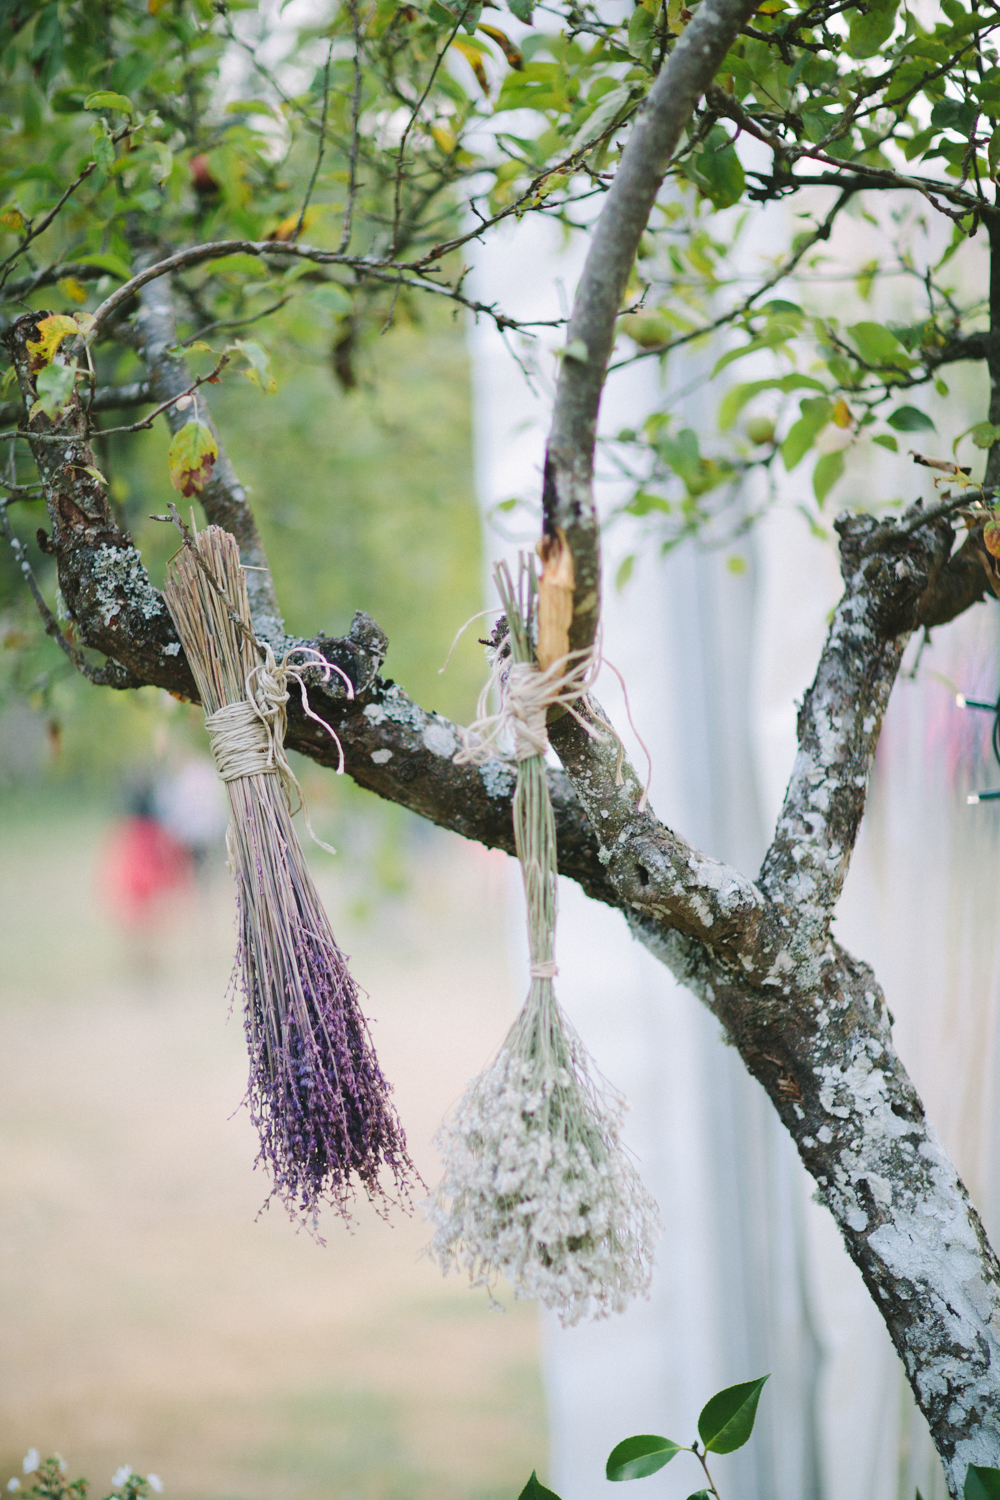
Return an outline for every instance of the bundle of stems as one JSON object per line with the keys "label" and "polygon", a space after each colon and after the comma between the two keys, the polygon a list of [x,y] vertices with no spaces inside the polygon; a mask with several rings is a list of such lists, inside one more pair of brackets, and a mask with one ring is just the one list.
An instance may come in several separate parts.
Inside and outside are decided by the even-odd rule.
{"label": "bundle of stems", "polygon": [[[585,1315],[622,1311],[634,1294],[648,1290],[659,1215],[620,1139],[625,1102],[598,1073],[554,994],[557,875],[555,827],[545,768],[547,707],[560,700],[559,671],[537,669],[532,633],[536,615],[537,582],[532,562],[522,557],[517,590],[504,563],[495,572],[507,630],[497,641],[493,675],[503,698],[498,720],[514,733],[517,773],[513,812],[516,850],[521,863],[527,908],[531,979],[527,1000],[493,1062],[472,1083],[437,1137],[445,1173],[428,1206],[436,1232],[429,1249],[444,1269],[466,1269],[472,1284],[490,1287],[501,1273],[509,1278],[517,1296],[538,1297],[571,1325]],[[495,751],[496,736],[488,726],[486,736],[467,740],[461,758],[475,760]],[[568,687],[569,703],[580,697],[576,686]]]}
{"label": "bundle of stems", "polygon": [[260,1137],[260,1157],[272,1176],[273,1190],[294,1218],[315,1228],[320,1205],[327,1201],[348,1219],[357,1184],[383,1207],[393,1199],[382,1180],[385,1168],[397,1198],[407,1201],[415,1174],[387,1082],[378,1065],[354,979],[335,940],[293,827],[290,805],[291,772],[282,745],[290,674],[304,687],[300,669],[278,664],[253,634],[245,578],[234,537],[214,525],[186,540],[169,566],[164,595],[199,690],[219,771],[226,783],[231,814],[227,844],[237,887],[239,938],[233,982],[242,993],[250,1063],[247,1103]]}

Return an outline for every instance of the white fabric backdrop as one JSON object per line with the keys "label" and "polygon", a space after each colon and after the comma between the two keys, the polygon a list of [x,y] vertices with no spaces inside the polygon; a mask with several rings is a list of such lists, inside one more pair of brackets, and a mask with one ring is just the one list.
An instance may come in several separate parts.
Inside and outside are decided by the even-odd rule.
{"label": "white fabric backdrop", "polygon": [[[911,1500],[917,1483],[926,1500],[945,1496],[943,1479],[884,1327],[825,1210],[810,1202],[810,1182],[764,1093],[720,1039],[717,1024],[628,933],[623,919],[561,883],[558,993],[602,1069],[632,1102],[628,1134],[666,1222],[651,1299],[619,1318],[567,1331],[545,1320],[545,1370],[551,1429],[550,1483],[567,1500],[609,1495],[603,1464],[615,1441],[643,1430],[690,1442],[702,1401],[725,1385],[771,1371],[753,1440],[741,1453],[715,1461],[724,1500]],[[991,784],[982,752],[990,720],[954,709],[953,693],[930,673],[958,679],[968,695],[996,696],[998,685],[996,610],[984,605],[944,632],[922,659],[920,680],[896,689],[882,742],[871,805],[838,918],[838,936],[875,966],[897,1019],[896,1041],[991,1227],[1000,1228],[1000,1179],[996,1170],[997,955],[997,807],[965,808],[965,786]],[[659,815],[699,847],[755,873],[794,757],[794,704],[809,683],[839,582],[835,555],[789,506],[772,513],[741,549],[750,567],[735,577],[722,556],[684,547],[664,561],[644,554],[622,595],[604,585],[605,653],[627,676],[633,718],[653,753],[652,802]],[[471,329],[477,475],[489,559],[517,549],[497,528],[493,506],[512,495],[538,497],[548,402],[543,380],[534,395],[491,324]],[[554,227],[531,218],[477,251],[478,292],[521,317],[551,317],[580,271],[579,247],[566,252]],[[605,395],[602,429],[636,426],[663,399],[653,362],[615,378]],[[654,1500],[681,1500],[702,1485],[696,1461],[682,1455],[643,1489]],[[631,545],[620,524],[606,534],[606,581]],[[628,737],[619,690],[606,672],[598,692]],[[500,520],[533,541],[538,526],[517,516]],[[520,895],[515,891],[513,941],[523,955]],[[598,492],[605,513],[620,493],[607,481]],[[711,416],[688,405],[694,424]]]}

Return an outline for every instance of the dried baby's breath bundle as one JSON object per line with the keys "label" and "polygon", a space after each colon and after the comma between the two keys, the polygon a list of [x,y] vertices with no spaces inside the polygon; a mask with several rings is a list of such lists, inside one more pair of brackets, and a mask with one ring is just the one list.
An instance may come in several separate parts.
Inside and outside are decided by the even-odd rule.
{"label": "dried baby's breath bundle", "polygon": [[357,1184],[374,1200],[390,1201],[380,1176],[385,1168],[399,1197],[406,1200],[415,1174],[386,1080],[380,1070],[346,958],[337,946],[292,825],[288,790],[295,781],[283,751],[288,682],[297,681],[309,712],[300,666],[277,662],[253,634],[245,581],[234,537],[212,526],[186,544],[170,565],[164,595],[199,689],[219,773],[226,783],[232,817],[227,842],[238,889],[239,936],[235,977],[245,1001],[245,1028],[250,1052],[249,1109],[260,1136],[260,1156],[272,1175],[273,1190],[294,1217],[315,1227],[318,1210],[325,1200],[347,1218]]}
{"label": "dried baby's breath bundle", "polygon": [[[519,770],[513,808],[516,846],[523,873],[528,913],[532,981],[527,1001],[493,1063],[475,1079],[436,1139],[445,1173],[427,1208],[436,1231],[429,1250],[446,1272],[452,1268],[466,1270],[472,1284],[490,1286],[501,1273],[512,1282],[517,1296],[538,1297],[569,1326],[584,1316],[623,1310],[634,1295],[648,1290],[659,1220],[656,1210],[619,1138],[625,1102],[598,1075],[580,1040],[558,1006],[553,990],[557,878],[555,828],[545,771],[545,716],[549,704],[560,699],[559,673],[550,663],[543,674],[535,665],[531,637],[535,572],[523,559],[517,592],[503,563],[495,574],[508,625],[493,671],[504,701],[497,719],[513,729]],[[480,720],[487,733],[467,739],[460,758],[478,760],[495,751],[497,725]],[[588,676],[588,662],[568,672],[565,693],[570,710]]]}

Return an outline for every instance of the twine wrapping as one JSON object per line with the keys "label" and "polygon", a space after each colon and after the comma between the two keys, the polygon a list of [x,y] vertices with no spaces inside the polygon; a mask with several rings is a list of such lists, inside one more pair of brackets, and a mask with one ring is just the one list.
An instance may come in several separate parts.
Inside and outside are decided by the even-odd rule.
{"label": "twine wrapping", "polygon": [[[427,1208],[436,1232],[428,1251],[444,1269],[465,1269],[473,1285],[490,1287],[502,1273],[514,1284],[515,1295],[541,1298],[569,1326],[585,1316],[624,1310],[632,1296],[648,1290],[659,1215],[619,1138],[625,1103],[599,1074],[555,999],[553,980],[558,972],[554,952],[557,899],[556,834],[544,758],[549,743],[544,724],[550,705],[560,703],[593,735],[604,735],[575,710],[599,669],[595,652],[579,653],[575,663],[563,657],[543,672],[534,664],[531,634],[535,593],[534,568],[522,557],[518,591],[502,563],[495,574],[507,621],[507,637],[496,650],[490,678],[456,760],[479,763],[497,754],[497,742],[508,731],[513,737],[518,768],[512,815],[516,850],[521,864],[527,908],[531,982],[527,1000],[493,1063],[474,1080],[435,1140],[444,1162],[444,1175]],[[499,712],[487,714],[488,693],[498,686],[502,697]]]}
{"label": "twine wrapping", "polygon": [[169,566],[164,595],[199,690],[216,764],[227,788],[231,814],[227,845],[237,888],[239,936],[233,983],[242,991],[251,1069],[246,1101],[260,1137],[259,1157],[272,1174],[273,1189],[294,1217],[315,1228],[320,1203],[329,1202],[347,1218],[358,1182],[370,1198],[391,1201],[379,1175],[386,1167],[399,1197],[405,1200],[416,1174],[359,1003],[359,992],[331,930],[292,824],[291,792],[302,794],[283,747],[290,682],[298,684],[306,714],[337,735],[309,706],[303,672],[290,658],[311,655],[328,675],[335,667],[310,648],[296,648],[278,663],[269,647],[255,638],[235,538],[215,526],[186,544]]}

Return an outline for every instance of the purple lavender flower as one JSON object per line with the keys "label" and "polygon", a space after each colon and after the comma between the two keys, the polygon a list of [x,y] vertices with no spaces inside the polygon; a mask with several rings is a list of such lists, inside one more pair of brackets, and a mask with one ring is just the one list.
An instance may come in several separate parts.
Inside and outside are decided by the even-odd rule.
{"label": "purple lavender flower", "polygon": [[[275,987],[273,971],[260,983],[273,955],[261,954],[244,921],[237,960],[245,1002],[245,1027],[251,1059],[247,1102],[260,1138],[260,1157],[273,1179],[272,1195],[280,1198],[292,1216],[315,1229],[318,1211],[325,1200],[348,1219],[358,1183],[370,1200],[387,1207],[394,1201],[409,1201],[412,1180],[419,1179],[407,1153],[404,1131],[390,1098],[391,1086],[380,1069],[347,960],[327,930],[323,938],[298,933],[293,963],[283,986]],[[381,1180],[382,1168],[387,1169],[395,1188],[395,1200]]]}

